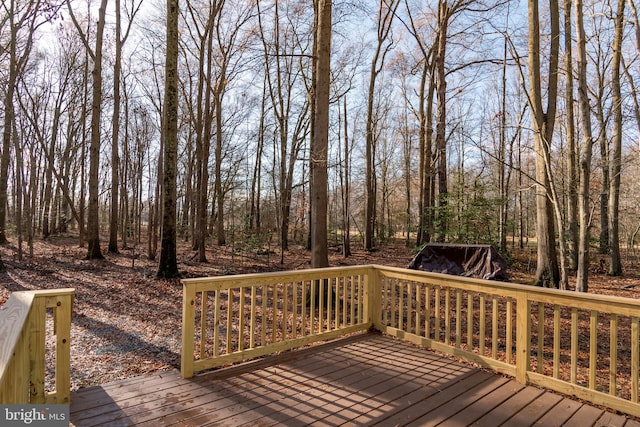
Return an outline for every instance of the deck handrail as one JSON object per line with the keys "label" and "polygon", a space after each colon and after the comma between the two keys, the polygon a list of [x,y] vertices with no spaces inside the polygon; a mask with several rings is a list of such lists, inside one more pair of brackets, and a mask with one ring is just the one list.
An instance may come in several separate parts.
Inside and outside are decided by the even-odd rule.
{"label": "deck handrail", "polygon": [[[182,376],[188,377],[201,370],[281,351],[314,342],[372,328],[407,341],[461,358],[497,372],[515,377],[520,383],[537,385],[593,402],[635,416],[640,416],[639,389],[640,367],[640,301],[627,298],[588,294],[374,265],[369,265],[184,280]],[[312,283],[325,284],[319,290],[325,301],[306,309],[301,302],[313,288]],[[274,326],[273,340],[265,339],[261,315]],[[309,332],[308,323],[314,318],[316,331]],[[238,307],[233,311],[226,310],[228,300]],[[297,329],[285,328],[288,323],[297,325]],[[275,320],[268,316],[277,312]]]}
{"label": "deck handrail", "polygon": [[510,375],[523,384],[532,384],[570,395],[635,416],[640,416],[638,393],[640,362],[640,301],[628,298],[582,293],[394,268],[377,266],[382,311],[375,322],[375,329],[422,346],[453,355],[500,373]]}
{"label": "deck handrail", "polygon": [[369,298],[367,280],[371,276],[369,267],[335,268],[189,279],[183,279],[183,308],[181,373],[184,378],[191,377],[196,372],[269,354],[276,353],[316,342],[337,338],[346,334],[368,330],[372,325],[371,314],[366,310],[373,305],[365,301]]}
{"label": "deck handrail", "polygon": [[[53,290],[23,291],[12,293],[9,299],[0,311],[0,403],[5,404],[68,404],[70,400],[70,330],[74,289],[55,289]],[[45,386],[47,316],[47,309],[51,309],[53,314],[53,334],[55,338],[55,390],[47,392]]]}

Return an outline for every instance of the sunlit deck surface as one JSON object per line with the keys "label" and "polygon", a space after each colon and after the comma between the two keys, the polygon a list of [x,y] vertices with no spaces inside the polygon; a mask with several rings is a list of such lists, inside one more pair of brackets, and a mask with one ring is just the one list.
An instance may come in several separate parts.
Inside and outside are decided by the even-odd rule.
{"label": "sunlit deck surface", "polygon": [[218,425],[232,426],[373,425],[518,426],[640,426],[637,421],[533,387],[524,386],[510,379],[459,363],[398,340],[374,334],[365,334],[196,376],[187,380],[181,379],[178,372],[164,372],[80,390],[71,395],[71,423],[77,426],[138,425],[158,426],[175,425],[191,426]]}

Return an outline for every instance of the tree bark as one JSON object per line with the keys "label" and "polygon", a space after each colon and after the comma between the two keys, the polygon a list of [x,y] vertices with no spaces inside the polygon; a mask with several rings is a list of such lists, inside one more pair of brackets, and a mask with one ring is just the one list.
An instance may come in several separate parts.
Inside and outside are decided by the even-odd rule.
{"label": "tree bark", "polygon": [[166,41],[167,45],[165,62],[164,117],[163,123],[165,140],[164,145],[163,201],[162,222],[161,249],[157,276],[161,278],[177,277],[179,273],[177,264],[176,243],[176,224],[177,184],[176,180],[177,172],[178,124],[178,67],[179,35],[178,31],[179,9],[178,0],[167,0]]}
{"label": "tree bark", "polygon": [[578,237],[579,233],[578,194],[578,148],[576,145],[574,108],[573,95],[574,97],[572,46],[571,4],[572,0],[564,0],[564,19],[565,35],[564,39],[565,59],[565,97],[567,144],[567,161],[568,183],[567,214],[568,228],[568,248],[569,268],[574,271],[578,269]]}
{"label": "tree bark", "polygon": [[371,252],[375,247],[375,241],[374,236],[376,225],[376,172],[375,168],[376,148],[376,133],[374,113],[374,104],[376,80],[385,62],[385,58],[391,47],[393,42],[388,40],[396,10],[399,4],[399,0],[392,0],[388,2],[380,0],[377,27],[377,40],[376,49],[371,62],[367,103],[365,165],[366,196],[365,215],[365,234],[364,249]]}
{"label": "tree bark", "polygon": [[540,28],[538,4],[538,0],[528,0],[528,9],[529,35],[528,39],[530,102],[535,144],[536,162],[536,208],[537,218],[536,223],[537,245],[537,267],[534,280],[536,285],[548,287],[556,287],[560,280],[555,241],[555,229],[553,219],[553,207],[551,203],[550,160],[550,146],[553,134],[556,108],[558,69],[559,31],[557,0],[550,0],[551,40],[547,98],[547,110],[543,110],[542,101],[540,51]]}
{"label": "tree bark", "polygon": [[120,88],[121,62],[122,50],[121,25],[120,0],[115,0],[115,16],[116,20],[115,39],[115,57],[113,83],[113,105],[112,128],[111,173],[111,199],[109,229],[109,236],[108,251],[111,253],[118,253],[118,244],[119,192],[119,169],[120,165],[119,148]]}
{"label": "tree bark", "polygon": [[588,292],[589,246],[590,235],[589,230],[589,197],[592,148],[593,142],[591,122],[591,110],[588,96],[587,67],[586,38],[583,20],[583,5],[582,0],[575,0],[578,53],[578,89],[582,128],[583,143],[582,143],[579,168],[580,175],[579,204],[579,231],[576,287],[576,291],[583,292]]}
{"label": "tree bark", "polygon": [[613,123],[613,149],[611,161],[611,178],[609,194],[609,228],[610,262],[608,274],[614,276],[620,276],[623,272],[620,253],[619,230],[619,208],[622,154],[622,123],[623,119],[620,70],[621,62],[624,25],[624,18],[625,0],[618,0],[618,5],[614,22],[615,26],[612,65],[612,105],[614,118]]}
{"label": "tree bark", "polygon": [[99,225],[99,179],[100,157],[101,119],[102,95],[102,49],[107,0],[102,0],[99,11],[98,22],[96,32],[96,41],[94,55],[94,65],[92,73],[93,80],[92,85],[91,135],[89,151],[89,197],[87,231],[87,238],[88,248],[86,258],[90,260],[104,258],[102,254],[100,246]]}
{"label": "tree bark", "polygon": [[314,135],[311,146],[310,160],[312,165],[311,172],[311,237],[311,264],[313,268],[328,267],[327,220],[328,184],[327,167],[329,116],[330,70],[332,17],[332,0],[318,0],[317,12],[316,44],[314,59],[316,63]]}

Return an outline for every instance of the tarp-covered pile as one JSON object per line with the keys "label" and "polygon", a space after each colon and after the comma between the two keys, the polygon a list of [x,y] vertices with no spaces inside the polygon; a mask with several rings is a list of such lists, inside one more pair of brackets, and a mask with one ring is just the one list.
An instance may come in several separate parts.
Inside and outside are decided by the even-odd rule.
{"label": "tarp-covered pile", "polygon": [[411,269],[477,278],[504,281],[508,281],[507,266],[506,262],[491,245],[428,243],[415,257],[407,267]]}

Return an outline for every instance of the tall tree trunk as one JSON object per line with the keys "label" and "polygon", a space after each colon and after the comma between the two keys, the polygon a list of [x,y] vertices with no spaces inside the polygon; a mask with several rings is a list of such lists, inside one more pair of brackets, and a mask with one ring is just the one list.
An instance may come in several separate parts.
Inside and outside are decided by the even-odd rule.
{"label": "tall tree trunk", "polygon": [[608,274],[614,276],[623,275],[620,252],[619,231],[619,208],[622,153],[622,119],[622,104],[620,71],[624,25],[624,18],[625,0],[619,0],[615,20],[615,26],[612,65],[612,102],[614,118],[613,125],[613,149],[611,161],[611,178],[609,196],[609,230],[610,262]]}
{"label": "tall tree trunk", "polygon": [[343,255],[345,258],[351,256],[350,221],[350,146],[348,128],[347,101],[345,96],[343,99],[344,123],[344,144],[343,173],[341,174],[342,184],[341,186],[342,190],[343,213],[342,211],[343,221]]}
{"label": "tall tree trunk", "polygon": [[553,219],[554,212],[551,202],[550,161],[550,145],[552,140],[556,108],[558,69],[559,33],[557,0],[550,0],[551,40],[547,98],[547,110],[543,110],[542,101],[540,51],[540,30],[538,0],[528,0],[529,18],[529,35],[528,39],[530,102],[535,144],[536,162],[536,205],[537,219],[536,223],[537,245],[537,268],[534,281],[537,285],[549,287],[556,287],[560,281],[555,239],[555,229]]}
{"label": "tall tree trunk", "polygon": [[317,8],[316,49],[315,59],[316,63],[314,137],[312,141],[310,158],[312,166],[312,171],[310,187],[311,191],[311,264],[313,268],[328,267],[327,218],[328,186],[327,168],[329,115],[330,73],[331,39],[332,19],[332,0],[318,0]]}
{"label": "tall tree trunk", "polygon": [[[12,132],[15,118],[14,103],[15,87],[19,77],[25,67],[31,51],[36,21],[41,2],[34,2],[25,7],[15,0],[9,0],[8,5],[4,6],[9,27],[8,54],[8,68],[3,105],[4,120],[2,138],[2,152],[0,158],[0,245],[7,242],[6,230],[8,198],[7,190],[8,186],[8,174],[10,159],[10,149],[12,141]],[[22,45],[23,51],[19,52],[19,32],[24,26],[28,27],[27,38]]]}
{"label": "tall tree trunk", "polygon": [[121,23],[120,0],[115,0],[115,17],[116,21],[115,36],[115,57],[113,83],[113,105],[112,128],[111,173],[111,199],[109,229],[109,238],[108,251],[112,253],[118,253],[118,243],[119,191],[119,169],[120,165],[119,150],[119,141],[120,91],[121,60],[122,52]]}
{"label": "tall tree trunk", "polygon": [[435,145],[437,161],[438,204],[437,213],[437,240],[443,242],[447,239],[448,217],[448,195],[447,172],[446,129],[447,116],[446,109],[446,80],[445,63],[449,14],[449,10],[447,1],[439,0],[438,21],[437,49],[435,57],[436,86],[437,102],[437,115]]}
{"label": "tall tree trunk", "polygon": [[100,246],[99,225],[99,178],[100,156],[101,121],[102,93],[102,49],[107,0],[102,0],[99,11],[98,22],[96,32],[96,42],[94,54],[94,67],[92,73],[93,80],[92,99],[91,130],[91,137],[89,151],[90,162],[89,163],[89,195],[87,237],[88,249],[86,259],[102,259],[103,257]]}
{"label": "tall tree trunk", "polygon": [[586,38],[583,20],[583,7],[582,0],[575,0],[575,6],[578,52],[578,89],[582,128],[583,141],[581,149],[580,162],[579,216],[580,222],[578,246],[578,263],[576,283],[576,291],[588,292],[589,245],[590,236],[589,229],[589,197],[592,148],[593,142],[591,122],[591,110],[588,95],[587,68]]}
{"label": "tall tree trunk", "polygon": [[165,67],[164,112],[163,126],[164,130],[164,148],[163,199],[161,249],[157,276],[163,278],[177,277],[179,273],[177,264],[176,241],[177,158],[178,138],[178,70],[179,36],[178,30],[179,10],[178,0],[167,0],[166,37],[167,41]]}
{"label": "tall tree trunk", "polygon": [[[507,103],[506,99],[507,81],[507,60],[508,42],[505,35],[503,50],[501,101],[501,119],[500,128],[499,151],[498,157],[499,162],[498,166],[499,170],[498,175],[500,200],[499,237],[499,249],[502,253],[506,253],[507,249],[507,238],[508,200],[508,186],[506,170],[506,130],[507,126],[506,119],[506,107]],[[508,14],[506,27],[508,28]]]}
{"label": "tall tree trunk", "polygon": [[224,205],[224,198],[222,180],[223,135],[222,112],[222,96],[224,89],[226,78],[226,73],[222,69],[216,93],[214,95],[215,120],[216,126],[215,166],[215,178],[214,191],[217,204],[216,225],[216,236],[218,246],[226,246]]}
{"label": "tall tree trunk", "polygon": [[564,20],[565,34],[564,38],[565,60],[565,86],[566,131],[567,147],[568,192],[567,207],[568,235],[568,248],[569,268],[575,271],[578,267],[578,231],[579,227],[578,214],[578,161],[575,131],[574,104],[573,99],[574,94],[572,48],[571,0],[564,0]]}
{"label": "tall tree trunk", "polygon": [[367,104],[365,164],[366,198],[365,213],[365,236],[364,247],[368,252],[375,248],[374,236],[376,225],[376,173],[375,169],[376,135],[374,112],[374,104],[376,80],[383,67],[386,55],[389,51],[393,41],[388,39],[391,30],[393,19],[400,2],[399,0],[384,1],[380,0],[378,9],[377,38],[376,50],[372,59],[370,72]]}
{"label": "tall tree trunk", "polygon": [[[54,160],[57,142],[61,111],[61,97],[59,94],[54,110],[54,114],[51,131],[51,139],[49,143],[47,157],[49,161],[45,174],[45,187],[43,205],[43,238],[45,239],[49,237],[51,233],[51,226],[50,217],[53,189],[53,176]],[[44,145],[47,143],[43,140]]]}
{"label": "tall tree trunk", "polygon": [[260,122],[258,134],[258,145],[256,150],[255,161],[251,184],[251,201],[249,223],[249,228],[259,234],[261,231],[260,204],[261,194],[261,181],[262,157],[264,146],[265,134],[266,130],[265,125],[266,106],[267,94],[267,78],[265,75],[260,114]]}

